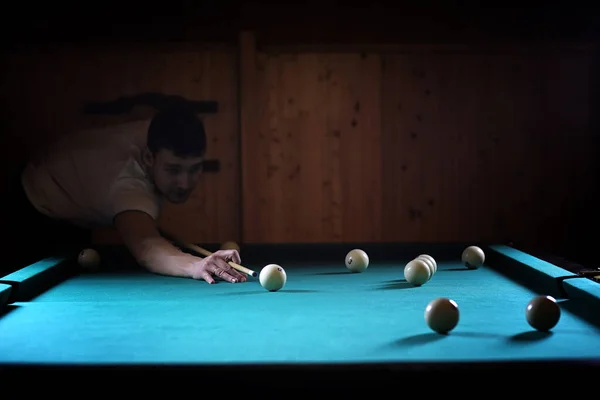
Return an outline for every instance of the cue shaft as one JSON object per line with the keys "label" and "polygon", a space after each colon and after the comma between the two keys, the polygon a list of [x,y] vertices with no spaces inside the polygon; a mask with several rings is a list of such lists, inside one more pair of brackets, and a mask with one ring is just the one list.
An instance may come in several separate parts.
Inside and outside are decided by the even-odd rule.
{"label": "cue shaft", "polygon": [[[180,246],[186,249],[197,253],[207,257],[213,254],[213,253],[199,246],[190,243],[186,243],[163,231],[162,231],[164,236],[171,240]],[[237,270],[248,275],[255,277],[258,275],[255,271],[233,262],[229,260],[228,264]]]}

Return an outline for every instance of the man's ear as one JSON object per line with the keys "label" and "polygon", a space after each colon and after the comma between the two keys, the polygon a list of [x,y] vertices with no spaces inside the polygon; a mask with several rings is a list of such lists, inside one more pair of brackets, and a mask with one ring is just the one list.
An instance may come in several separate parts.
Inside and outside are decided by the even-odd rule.
{"label": "man's ear", "polygon": [[147,167],[151,167],[153,165],[154,161],[154,155],[146,146],[143,151],[142,158],[144,163]]}

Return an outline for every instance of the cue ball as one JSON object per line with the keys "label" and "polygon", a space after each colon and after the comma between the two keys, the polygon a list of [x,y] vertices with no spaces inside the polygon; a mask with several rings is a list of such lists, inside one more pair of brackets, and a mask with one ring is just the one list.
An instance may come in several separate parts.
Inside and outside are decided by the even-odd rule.
{"label": "cue ball", "polygon": [[220,247],[220,250],[235,250],[239,253],[240,252],[240,248],[238,244],[236,242],[232,241],[226,241],[228,242],[224,242]]}
{"label": "cue ball", "polygon": [[559,321],[561,314],[560,306],[552,296],[535,296],[528,304],[526,308],[526,319],[530,326],[539,331],[549,331],[556,326]]}
{"label": "cue ball", "polygon": [[467,268],[471,269],[475,269],[483,265],[485,259],[485,255],[483,251],[480,247],[474,246],[470,246],[465,248],[462,254],[461,258],[463,263]]}
{"label": "cue ball", "polygon": [[430,278],[430,270],[428,266],[423,259],[415,259],[406,264],[404,271],[404,276],[407,282],[415,286],[420,286],[427,282]]}
{"label": "cue ball", "polygon": [[416,259],[424,261],[429,268],[430,270],[430,275],[429,279],[431,279],[435,273],[434,265],[430,259],[426,257],[422,256],[420,256],[416,258]]}
{"label": "cue ball", "polygon": [[267,264],[261,271],[259,275],[259,281],[262,287],[271,292],[277,291],[284,287],[287,280],[287,276],[285,270],[280,266],[276,264]]}
{"label": "cue ball", "polygon": [[96,250],[92,249],[84,249],[79,253],[78,258],[78,264],[82,267],[88,269],[93,269],[97,268],[100,264],[100,258],[99,254]]}
{"label": "cue ball", "polygon": [[353,249],[346,254],[345,261],[345,265],[351,272],[358,273],[365,271],[369,265],[369,258],[366,252],[362,250],[358,249]]}
{"label": "cue ball", "polygon": [[424,315],[425,320],[430,329],[441,334],[446,334],[455,328],[459,321],[459,311],[457,303],[453,300],[446,298],[438,298],[431,301],[426,307]]}
{"label": "cue ball", "polygon": [[434,269],[433,273],[435,274],[437,271],[437,263],[433,257],[427,254],[422,254],[417,257],[418,258],[423,257],[428,259],[429,260],[430,260],[433,265]]}

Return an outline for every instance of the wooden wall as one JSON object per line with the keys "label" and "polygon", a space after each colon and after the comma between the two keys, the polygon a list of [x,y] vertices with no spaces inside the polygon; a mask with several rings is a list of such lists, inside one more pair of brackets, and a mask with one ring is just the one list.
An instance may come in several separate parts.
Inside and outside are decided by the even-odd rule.
{"label": "wooden wall", "polygon": [[[596,112],[590,108],[596,92],[595,48],[587,44],[527,46],[521,44],[490,47],[465,45],[371,46],[340,48],[272,46],[258,42],[252,33],[243,32],[239,44],[214,47],[190,45],[71,49],[35,54],[19,54],[10,58],[2,97],[8,100],[12,134],[27,138],[28,147],[78,126],[115,123],[115,118],[91,118],[78,113],[83,101],[106,100],[147,91],[160,91],[200,100],[218,100],[219,114],[205,116],[210,138],[210,157],[222,159],[224,170],[207,176],[188,205],[169,208],[162,222],[192,242],[218,242],[231,239],[246,242],[420,241],[506,241],[554,245],[580,228],[570,225],[574,214],[585,200],[596,173],[595,145]],[[132,115],[118,120],[149,117],[149,110],[138,110]],[[115,240],[111,233],[100,232],[97,240]]]}
{"label": "wooden wall", "polygon": [[596,138],[592,133],[594,113],[590,108],[594,88],[591,64],[594,54],[593,47],[575,45],[563,46],[367,46],[363,49],[310,47],[305,48],[267,47],[255,50],[251,39],[242,40],[243,62],[248,67],[242,70],[242,117],[243,185],[243,233],[245,241],[503,241],[557,243],[574,234],[566,225],[586,195],[584,189],[595,177]]}

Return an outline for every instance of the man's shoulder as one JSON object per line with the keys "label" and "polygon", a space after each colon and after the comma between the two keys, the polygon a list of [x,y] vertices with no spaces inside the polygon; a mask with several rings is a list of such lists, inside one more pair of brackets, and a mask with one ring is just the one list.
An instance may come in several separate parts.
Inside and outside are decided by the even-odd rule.
{"label": "man's shoulder", "polygon": [[161,198],[156,191],[153,183],[147,174],[142,164],[134,157],[130,157],[122,166],[119,172],[110,186],[109,193],[109,200],[112,206],[112,215],[116,215],[124,211],[133,210],[142,211],[156,219],[159,215],[162,203]]}
{"label": "man's shoulder", "polygon": [[132,155],[122,161],[119,165],[119,169],[115,177],[115,181],[136,181],[146,187],[150,188],[153,185],[146,171],[139,158]]}

